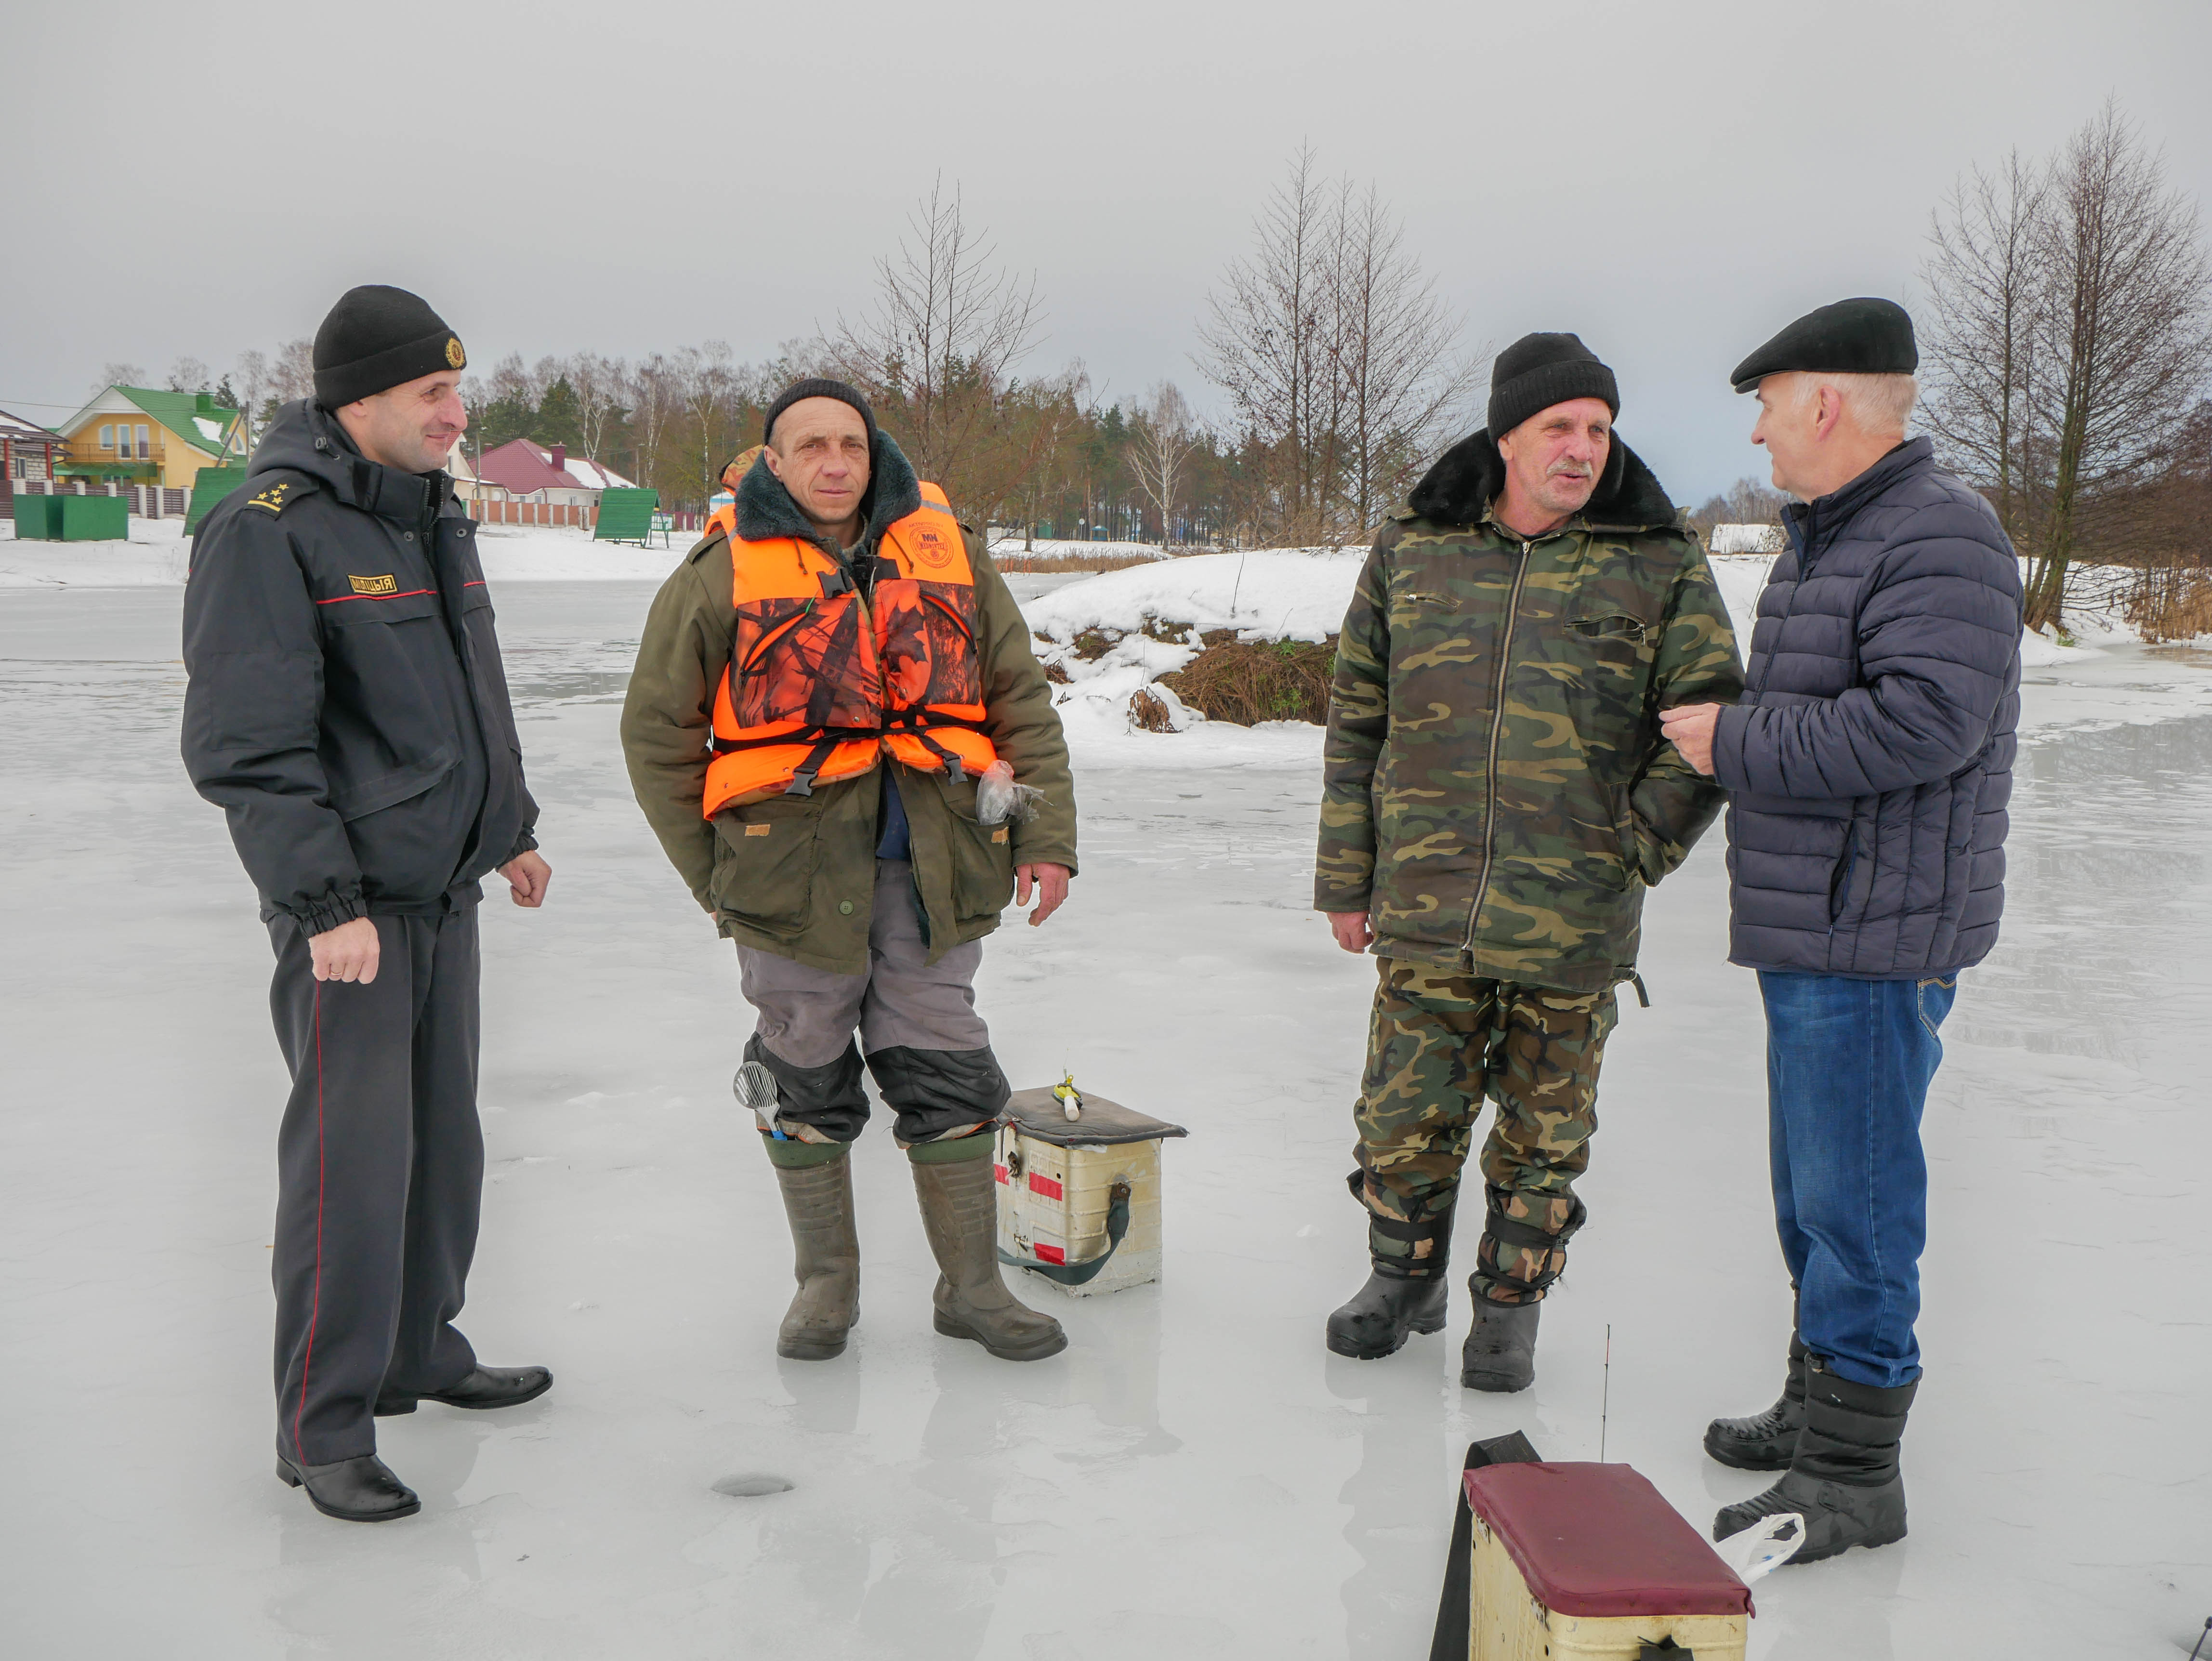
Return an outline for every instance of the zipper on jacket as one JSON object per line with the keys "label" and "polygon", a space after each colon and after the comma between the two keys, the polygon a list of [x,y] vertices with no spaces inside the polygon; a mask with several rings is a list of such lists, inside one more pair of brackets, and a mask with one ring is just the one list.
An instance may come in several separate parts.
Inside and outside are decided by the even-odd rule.
{"label": "zipper on jacket", "polygon": [[1473,955],[1480,910],[1489,888],[1494,861],[1494,832],[1497,805],[1496,770],[1504,714],[1504,704],[1510,671],[1512,643],[1518,606],[1533,543],[1523,538],[1510,594],[1508,611],[1500,643],[1499,660],[1486,770],[1486,806],[1483,836],[1485,860],[1482,875],[1471,906],[1464,949]]}

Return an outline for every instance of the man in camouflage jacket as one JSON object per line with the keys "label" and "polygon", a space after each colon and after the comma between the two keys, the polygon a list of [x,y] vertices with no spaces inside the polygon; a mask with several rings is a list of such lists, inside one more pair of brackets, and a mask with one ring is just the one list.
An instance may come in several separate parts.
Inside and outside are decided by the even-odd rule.
{"label": "man in camouflage jacket", "polygon": [[1733,702],[1742,688],[1734,634],[1703,554],[1649,469],[1610,430],[1619,404],[1613,374],[1571,335],[1529,335],[1498,356],[1486,427],[1444,453],[1377,540],[1346,616],[1330,701],[1316,896],[1341,946],[1382,959],[1356,1120],[1359,1140],[1350,1185],[1370,1212],[1370,1281],[1328,1321],[1329,1348],[1364,1359],[1394,1353],[1409,1333],[1440,1330],[1447,1317],[1446,1260],[1461,1172],[1486,1093],[1498,1107],[1481,1159],[1487,1216],[1470,1284],[1477,1312],[1462,1372],[1467,1386],[1507,1391],[1529,1384],[1539,1307],[1585,1214],[1571,1183],[1587,1167],[1597,1076],[1619,982],[1633,979],[1643,890],[1677,867],[1717,812],[1721,795],[1663,740],[1658,711],[1686,702]]}

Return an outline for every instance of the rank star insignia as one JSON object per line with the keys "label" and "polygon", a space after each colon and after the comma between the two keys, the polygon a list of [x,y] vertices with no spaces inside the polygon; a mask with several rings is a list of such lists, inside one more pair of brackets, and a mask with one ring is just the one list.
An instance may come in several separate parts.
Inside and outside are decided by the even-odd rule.
{"label": "rank star insignia", "polygon": [[289,483],[280,482],[268,487],[249,499],[248,505],[259,508],[274,514],[281,512],[291,486]]}
{"label": "rank star insignia", "polygon": [[459,369],[465,367],[466,360],[464,350],[457,337],[449,337],[445,350],[446,360],[453,368]]}

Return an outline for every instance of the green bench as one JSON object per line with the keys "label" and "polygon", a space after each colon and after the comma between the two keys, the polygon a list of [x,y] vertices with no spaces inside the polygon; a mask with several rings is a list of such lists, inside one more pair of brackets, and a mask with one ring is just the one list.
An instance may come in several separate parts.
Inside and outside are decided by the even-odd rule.
{"label": "green bench", "polygon": [[629,543],[648,548],[656,532],[665,547],[670,544],[664,516],[657,514],[658,491],[649,488],[610,488],[601,492],[593,540]]}

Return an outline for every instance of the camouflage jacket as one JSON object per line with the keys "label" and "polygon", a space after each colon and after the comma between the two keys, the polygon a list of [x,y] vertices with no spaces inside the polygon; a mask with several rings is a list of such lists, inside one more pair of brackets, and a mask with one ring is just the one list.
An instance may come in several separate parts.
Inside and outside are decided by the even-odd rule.
{"label": "camouflage jacket", "polygon": [[1481,432],[1445,453],[1376,543],[1344,621],[1329,704],[1316,879],[1316,909],[1370,913],[1378,955],[1452,967],[1475,977],[1579,991],[1596,991],[1633,975],[1643,891],[1678,866],[1717,812],[1723,794],[1663,741],[1656,712],[1681,703],[1735,702],[1743,685],[1733,630],[1705,560],[1652,474],[1619,439],[1588,508],[1557,532],[1526,541],[1490,516],[1504,478],[1495,445]]}

